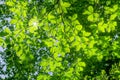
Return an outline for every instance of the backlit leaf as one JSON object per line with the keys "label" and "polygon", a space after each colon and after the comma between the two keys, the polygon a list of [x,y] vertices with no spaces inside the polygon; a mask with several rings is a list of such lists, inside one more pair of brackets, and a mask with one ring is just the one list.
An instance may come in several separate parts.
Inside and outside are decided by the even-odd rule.
{"label": "backlit leaf", "polygon": [[63,2],[62,7],[70,7],[71,4],[67,2]]}
{"label": "backlit leaf", "polygon": [[89,6],[88,8],[89,12],[92,12],[92,14],[94,10],[92,6]]}
{"label": "backlit leaf", "polygon": [[87,20],[93,22],[94,21],[94,17],[92,13],[91,15],[89,15],[87,19],[89,19]]}

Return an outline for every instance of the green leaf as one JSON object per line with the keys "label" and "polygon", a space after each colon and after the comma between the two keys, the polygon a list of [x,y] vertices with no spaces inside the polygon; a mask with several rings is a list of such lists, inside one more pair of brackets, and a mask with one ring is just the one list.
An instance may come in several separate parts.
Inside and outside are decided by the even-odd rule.
{"label": "green leaf", "polygon": [[6,27],[4,31],[9,34],[11,33],[10,29],[7,27]]}
{"label": "green leaf", "polygon": [[4,41],[0,36],[0,45],[1,47]]}
{"label": "green leaf", "polygon": [[80,44],[76,46],[76,51],[79,51],[81,49],[81,45]]}
{"label": "green leaf", "polygon": [[8,1],[5,3],[9,6],[14,6],[14,2],[12,1]]}
{"label": "green leaf", "polygon": [[30,27],[38,27],[39,22],[36,16],[34,16],[34,17],[30,19],[29,23],[28,23]]}
{"label": "green leaf", "polygon": [[97,58],[100,62],[103,58],[103,55],[102,54],[98,54],[100,55],[97,55]]}
{"label": "green leaf", "polygon": [[98,23],[98,30],[104,32],[105,32],[105,28],[106,29],[108,25],[106,23],[105,25],[103,21],[102,21]]}
{"label": "green leaf", "polygon": [[49,80],[50,78],[50,76],[44,74],[40,74],[37,76],[37,80]]}
{"label": "green leaf", "polygon": [[16,53],[19,58],[23,55],[23,50],[22,49],[16,52]]}
{"label": "green leaf", "polygon": [[70,42],[72,42],[74,40],[74,36],[71,36],[70,38]]}
{"label": "green leaf", "polygon": [[75,40],[77,41],[81,41],[80,37],[79,36],[75,36]]}
{"label": "green leaf", "polygon": [[67,13],[67,11],[66,7],[62,7],[62,11],[65,13]]}
{"label": "green leaf", "polygon": [[58,8],[57,7],[57,12],[58,14],[62,13],[62,9]]}
{"label": "green leaf", "polygon": [[83,71],[83,67],[79,67],[79,71]]}
{"label": "green leaf", "polygon": [[74,26],[79,25],[80,25],[80,22],[77,20],[76,20],[72,22],[72,25],[76,25]]}
{"label": "green leaf", "polygon": [[48,20],[50,21],[56,18],[55,17],[55,16],[50,13],[48,15]]}
{"label": "green leaf", "polygon": [[47,40],[43,42],[45,42],[45,43],[48,47],[52,47],[54,43],[51,41]]}
{"label": "green leaf", "polygon": [[118,58],[120,58],[120,54],[119,54],[115,52],[113,54]]}
{"label": "green leaf", "polygon": [[43,27],[43,30],[48,31],[50,30],[49,25],[48,27],[47,25]]}
{"label": "green leaf", "polygon": [[24,9],[23,13],[23,17],[27,17],[27,13]]}
{"label": "green leaf", "polygon": [[58,59],[58,53],[56,52],[57,53],[53,53],[55,59]]}
{"label": "green leaf", "polygon": [[85,14],[89,15],[92,14],[87,10],[82,14],[87,15]]}
{"label": "green leaf", "polygon": [[117,26],[117,22],[115,21],[111,22],[109,24],[110,31],[111,29],[112,31],[115,30],[115,26]]}
{"label": "green leaf", "polygon": [[107,14],[111,14],[110,7],[105,7],[107,6],[104,7],[105,11],[106,16]]}
{"label": "green leaf", "polygon": [[72,43],[71,47],[75,47],[79,44],[81,43],[79,41],[75,41],[73,42]]}
{"label": "green leaf", "polygon": [[117,26],[117,22],[115,21],[111,24],[113,24],[113,26]]}
{"label": "green leaf", "polygon": [[114,12],[118,9],[118,5],[117,4],[113,6]]}
{"label": "green leaf", "polygon": [[89,15],[87,19],[89,19],[87,20],[93,22],[94,21],[94,17],[92,13],[91,15]]}
{"label": "green leaf", "polygon": [[75,14],[72,16],[72,20],[76,20],[78,16],[76,15],[78,14]]}
{"label": "green leaf", "polygon": [[51,23],[54,24],[56,23],[56,20],[50,20]]}
{"label": "green leaf", "polygon": [[76,30],[80,31],[82,29],[82,25],[76,25]]}
{"label": "green leaf", "polygon": [[68,2],[63,2],[62,7],[70,7],[71,4]]}
{"label": "green leaf", "polygon": [[41,14],[44,15],[46,12],[46,8],[44,8],[41,10]]}
{"label": "green leaf", "polygon": [[71,29],[69,25],[68,27],[65,28],[66,33],[67,32]]}
{"label": "green leaf", "polygon": [[92,14],[94,15],[94,22],[100,21],[99,20],[99,14],[97,13]]}
{"label": "green leaf", "polygon": [[89,6],[88,9],[89,12],[93,13],[94,11],[93,7],[91,6]]}
{"label": "green leaf", "polygon": [[95,41],[93,40],[89,42],[88,46],[89,48],[93,48],[94,46]]}
{"label": "green leaf", "polygon": [[106,29],[108,30],[106,31],[110,32],[111,31],[110,27]]}
{"label": "green leaf", "polygon": [[111,4],[111,1],[106,1],[106,4],[109,5]]}
{"label": "green leaf", "polygon": [[69,47],[65,47],[64,49],[65,53],[69,53],[70,52],[70,48]]}
{"label": "green leaf", "polygon": [[117,13],[115,13],[110,16],[110,20],[114,20],[117,16]]}
{"label": "green leaf", "polygon": [[30,27],[29,30],[30,33],[34,33],[36,29],[37,31],[38,27],[37,26],[35,27]]}
{"label": "green leaf", "polygon": [[83,67],[87,66],[86,65],[85,62],[83,62],[79,61],[78,64],[78,66]]}
{"label": "green leaf", "polygon": [[17,20],[15,19],[13,19],[9,22],[12,24],[16,24],[17,22]]}
{"label": "green leaf", "polygon": [[[84,37],[89,36],[92,35],[90,34],[92,33],[83,31],[83,35]],[[86,38],[84,38],[84,39],[85,39]]]}

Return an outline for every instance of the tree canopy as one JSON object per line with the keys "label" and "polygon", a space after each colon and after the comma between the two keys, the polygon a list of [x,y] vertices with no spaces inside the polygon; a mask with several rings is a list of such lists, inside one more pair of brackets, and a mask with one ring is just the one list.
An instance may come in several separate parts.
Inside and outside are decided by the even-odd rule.
{"label": "tree canopy", "polygon": [[119,34],[120,36],[120,1],[118,0],[5,0],[4,4],[0,4],[0,45],[4,50],[0,54],[3,58],[7,66],[6,71],[2,70],[3,66],[0,65],[1,70],[0,73],[6,75],[5,80],[116,80],[120,79],[120,39]]}

